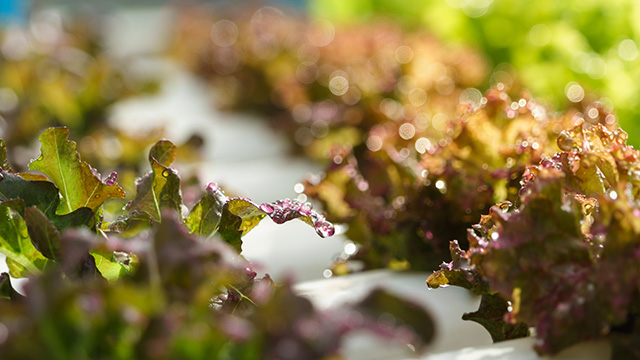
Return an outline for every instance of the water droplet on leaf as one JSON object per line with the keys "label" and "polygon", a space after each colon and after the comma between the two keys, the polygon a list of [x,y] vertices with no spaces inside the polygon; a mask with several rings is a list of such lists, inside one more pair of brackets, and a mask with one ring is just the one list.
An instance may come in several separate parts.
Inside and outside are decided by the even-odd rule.
{"label": "water droplet on leaf", "polygon": [[335,232],[335,228],[334,227],[331,223],[324,221],[325,222],[321,222],[314,224],[317,234],[324,238],[328,237],[333,236]]}
{"label": "water droplet on leaf", "polygon": [[260,210],[264,211],[265,213],[270,214],[274,212],[274,210],[273,206],[267,203],[264,203],[259,206]]}
{"label": "water droplet on leaf", "polygon": [[117,172],[113,171],[105,180],[104,183],[109,186],[113,186],[116,182],[117,178]]}
{"label": "water droplet on leaf", "polygon": [[558,137],[557,139],[557,143],[559,148],[564,151],[570,151],[574,143],[574,139],[567,134],[566,132],[562,132]]}

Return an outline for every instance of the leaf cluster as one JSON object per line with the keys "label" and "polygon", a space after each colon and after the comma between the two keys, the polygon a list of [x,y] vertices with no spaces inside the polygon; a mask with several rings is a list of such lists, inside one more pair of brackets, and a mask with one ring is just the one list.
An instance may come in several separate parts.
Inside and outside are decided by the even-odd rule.
{"label": "leaf cluster", "polygon": [[[364,145],[335,150],[333,160],[320,177],[309,177],[305,184],[305,193],[323,204],[331,221],[348,225],[347,236],[360,246],[358,253],[337,264],[342,272],[356,268],[358,261],[367,268],[392,267],[432,270],[448,255],[448,244],[451,239],[459,239],[466,248],[466,229],[472,225],[498,201],[516,201],[522,177],[526,167],[557,151],[555,139],[559,132],[586,118],[583,114],[574,110],[563,113],[551,113],[534,99],[526,95],[516,101],[511,99],[504,90],[493,89],[488,90],[477,109],[469,105],[460,117],[448,119],[446,135],[438,139],[429,140],[428,130],[417,132],[409,142],[392,126],[372,130],[367,134],[368,139],[377,138],[382,144],[379,149],[372,149]],[[597,102],[584,109],[595,109],[599,116],[588,119],[590,124],[607,122],[612,116]],[[615,123],[607,125],[615,128]]]}
{"label": "leaf cluster", "polygon": [[[481,323],[495,336],[514,337],[495,327],[504,325],[519,326],[523,323],[533,327],[539,340],[535,348],[542,353],[555,353],[578,342],[609,337],[614,343],[614,353],[636,354],[633,339],[637,338],[638,308],[638,234],[640,227],[638,218],[639,152],[626,144],[627,136],[622,130],[609,131],[603,125],[591,126],[580,124],[558,136],[558,145],[562,151],[541,160],[538,165],[527,167],[516,204],[506,203],[496,205],[468,232],[469,250],[463,252],[456,244],[452,244],[453,263],[445,264],[428,279],[429,286],[456,285],[475,290],[483,295],[483,304],[509,303],[494,319],[483,315]],[[474,281],[459,281],[463,276]]]}
{"label": "leaf cluster", "polygon": [[[240,256],[241,238],[267,216],[280,224],[297,218],[313,226],[321,237],[333,235],[333,226],[306,204],[286,199],[258,205],[247,199],[226,197],[217,184],[209,184],[198,203],[183,217],[179,174],[171,166],[176,157],[176,146],[167,140],[158,141],[149,151],[150,171],[138,179],[136,195],[113,222],[104,218],[102,207],[107,200],[125,197],[114,173],[104,178],[79,156],[66,128],[51,128],[40,134],[41,155],[28,166],[45,174],[16,173],[8,166],[6,146],[0,142],[0,250],[6,257],[11,277],[6,272],[0,275],[0,326],[3,330],[0,352],[8,358],[105,359],[199,359],[210,358],[321,359],[338,357],[342,337],[352,331],[365,330],[422,348],[433,338],[433,321],[425,310],[382,291],[373,292],[362,302],[333,313],[316,311],[310,301],[295,294],[287,283],[278,286],[267,276],[258,279],[249,262]],[[10,278],[30,278],[22,293],[16,292]],[[392,315],[393,323],[381,323],[378,318]]]}

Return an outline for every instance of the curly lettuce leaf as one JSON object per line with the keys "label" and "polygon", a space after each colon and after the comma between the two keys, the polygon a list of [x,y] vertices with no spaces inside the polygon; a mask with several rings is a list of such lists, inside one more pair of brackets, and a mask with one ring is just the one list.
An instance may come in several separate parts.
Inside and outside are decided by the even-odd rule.
{"label": "curly lettuce leaf", "polygon": [[313,227],[318,235],[322,237],[328,237],[333,235],[335,231],[333,225],[325,220],[323,216],[312,209],[311,205],[289,199],[279,200],[272,203],[265,203],[258,205],[245,198],[228,198],[217,184],[211,183],[206,186],[206,193],[193,208],[185,220],[187,226],[191,232],[206,237],[211,237],[218,234],[228,243],[232,245],[237,251],[241,251],[241,238],[254,228],[268,215],[276,224],[282,224],[291,220],[298,219]]}
{"label": "curly lettuce leaf", "polygon": [[256,226],[265,216],[269,216],[271,220],[278,224],[282,224],[291,220],[298,219],[313,227],[318,235],[322,237],[329,237],[333,235],[335,231],[334,226],[321,215],[313,209],[310,204],[290,199],[278,200],[271,203],[265,203],[258,205],[247,199],[241,198],[232,198],[225,205],[223,215],[223,220],[220,227],[220,234],[224,239],[238,249],[241,244],[239,239]]}
{"label": "curly lettuce leaf", "polygon": [[163,209],[167,208],[179,211],[182,204],[182,198],[180,192],[180,179],[176,171],[170,167],[176,156],[176,146],[171,142],[167,140],[160,140],[150,150],[148,159],[152,169],[143,177],[136,181],[136,195],[132,202],[127,205],[126,209],[132,213],[142,213],[146,214],[154,221],[161,221]]}
{"label": "curly lettuce leaf", "polygon": [[112,173],[104,182],[90,165],[82,161],[76,150],[76,143],[68,140],[69,134],[69,129],[64,127],[46,129],[39,137],[41,144],[41,155],[29,164],[29,169],[41,171],[59,188],[61,198],[55,213],[62,215],[70,213],[80,208],[85,207],[95,210],[110,198],[124,198],[125,194],[121,187],[115,182],[117,173]]}
{"label": "curly lettuce leaf", "polygon": [[[450,243],[450,251],[453,260],[449,263],[444,263],[440,266],[440,270],[435,272],[428,277],[427,284],[432,289],[453,285],[465,288],[482,297],[478,311],[463,314],[462,319],[476,322],[485,328],[495,342],[529,336],[529,329],[527,324],[523,322],[513,322],[508,319],[510,306],[509,302],[499,294],[491,290],[489,284],[472,265],[468,253],[460,248],[458,242],[455,240]],[[476,235],[469,229],[468,237],[472,238]],[[475,243],[471,239],[469,243]]]}

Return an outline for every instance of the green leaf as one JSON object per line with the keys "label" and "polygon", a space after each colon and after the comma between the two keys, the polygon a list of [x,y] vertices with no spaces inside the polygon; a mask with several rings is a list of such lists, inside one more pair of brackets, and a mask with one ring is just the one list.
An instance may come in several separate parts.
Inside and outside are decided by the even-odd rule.
{"label": "green leaf", "polygon": [[90,253],[93,257],[97,268],[105,279],[110,281],[119,279],[130,274],[134,261],[134,257],[127,253],[121,252],[108,251],[104,249],[97,248],[90,251]]}
{"label": "green leaf", "polygon": [[[251,230],[257,226],[262,219],[267,215],[265,212],[258,208],[258,206],[249,200],[241,198],[235,198],[228,201],[224,209],[230,216],[234,216],[240,219],[242,222],[230,221],[229,223],[237,224],[236,230],[239,232],[240,236],[244,236]],[[225,223],[223,226],[227,229],[230,227]],[[223,217],[227,216],[225,213]]]}
{"label": "green leaf", "polygon": [[152,170],[137,182],[137,191],[134,200],[127,206],[127,210],[132,213],[141,212],[148,214],[153,221],[161,221],[162,217],[162,210],[168,208],[179,212],[182,204],[182,199],[180,193],[180,179],[176,172],[169,167],[175,158],[176,154],[176,148],[174,144],[167,140],[161,140],[156,143],[149,152],[149,160]]}
{"label": "green leaf", "polygon": [[0,204],[0,252],[4,254],[7,258],[7,264],[9,268],[11,276],[17,278],[26,277],[40,273],[48,267],[51,261],[42,255],[34,246],[31,242],[25,220],[20,216],[19,212],[23,209],[24,205],[21,201],[15,200],[11,200]]}
{"label": "green leaf", "polygon": [[40,171],[47,175],[59,189],[62,199],[56,210],[57,214],[67,214],[85,206],[95,211],[106,200],[112,198],[124,198],[125,194],[121,187],[111,178],[105,182],[101,180],[96,172],[86,162],[82,161],[76,150],[76,143],[68,140],[69,129],[64,127],[46,129],[39,137],[41,144],[41,155],[29,164],[30,169]]}
{"label": "green leaf", "polygon": [[185,222],[190,232],[204,237],[208,238],[217,233],[222,216],[224,207],[228,199],[216,184],[211,183],[206,188],[206,193],[193,208],[185,220]]}
{"label": "green leaf", "polygon": [[241,251],[242,242],[241,238],[256,226],[267,214],[263,211],[255,204],[247,199],[239,198],[235,198],[227,201],[223,209],[222,218],[220,222],[219,231],[221,237],[237,251]]}
{"label": "green leaf", "polygon": [[171,141],[167,140],[160,140],[154,144],[154,145],[150,150],[149,158],[154,160],[160,164],[168,167],[175,161],[177,153],[175,145]]}
{"label": "green leaf", "polygon": [[37,250],[50,260],[57,260],[60,256],[60,234],[51,221],[36,207],[27,207],[24,212],[25,213],[24,217],[32,244],[34,245]]}

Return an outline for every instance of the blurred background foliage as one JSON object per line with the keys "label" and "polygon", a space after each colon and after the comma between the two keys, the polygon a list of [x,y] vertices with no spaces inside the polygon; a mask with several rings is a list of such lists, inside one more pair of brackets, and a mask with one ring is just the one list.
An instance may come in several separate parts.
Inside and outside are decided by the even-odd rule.
{"label": "blurred background foliage", "polygon": [[[312,15],[338,23],[360,21],[365,22],[380,17],[392,17],[409,29],[426,29],[447,42],[463,43],[479,48],[489,59],[496,70],[510,69],[515,70],[523,85],[540,99],[548,102],[552,107],[561,109],[581,100],[581,96],[570,91],[575,81],[583,88],[585,93],[609,99],[620,120],[621,127],[630,133],[630,143],[637,145],[640,132],[640,123],[636,120],[640,114],[640,86],[637,80],[640,76],[638,42],[640,38],[640,3],[630,0],[551,1],[465,0],[403,2],[387,0],[310,0],[309,9]],[[492,76],[501,76],[500,70]]]}

